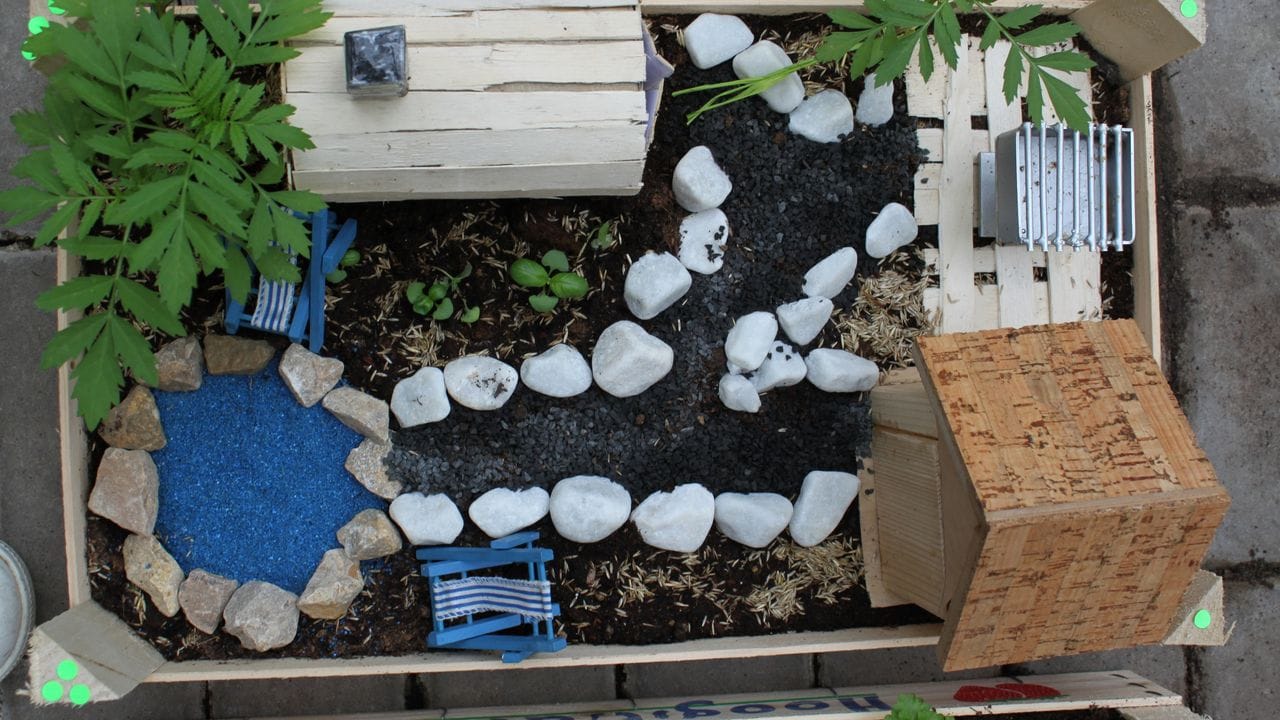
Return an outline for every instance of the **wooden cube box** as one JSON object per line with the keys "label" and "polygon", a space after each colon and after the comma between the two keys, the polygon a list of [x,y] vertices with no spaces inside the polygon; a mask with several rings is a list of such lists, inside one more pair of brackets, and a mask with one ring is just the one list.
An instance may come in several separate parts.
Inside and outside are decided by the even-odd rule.
{"label": "wooden cube box", "polygon": [[1184,600],[1229,502],[1135,323],[1127,320],[1040,326],[921,338],[915,352],[920,381],[884,385],[872,393],[876,533],[884,590],[944,618],[940,655],[948,671],[1161,642],[1186,621]]}

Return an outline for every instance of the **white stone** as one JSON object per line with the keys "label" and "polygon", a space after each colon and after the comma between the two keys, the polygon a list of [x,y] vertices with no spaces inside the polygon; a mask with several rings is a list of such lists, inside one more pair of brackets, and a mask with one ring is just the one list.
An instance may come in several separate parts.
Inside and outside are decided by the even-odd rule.
{"label": "white stone", "polygon": [[468,510],[469,517],[480,529],[492,538],[504,537],[537,523],[548,514],[550,505],[550,494],[541,487],[532,487],[516,491],[505,488],[495,488],[485,493],[472,502]]}
{"label": "white stone", "polygon": [[549,509],[553,524],[560,535],[573,542],[590,543],[602,540],[618,529],[627,521],[631,508],[631,499],[625,488],[607,478],[596,476],[576,476],[560,480],[551,491]]}
{"label": "white stone", "polygon": [[832,471],[814,471],[805,476],[789,525],[791,537],[801,547],[810,547],[821,543],[838,525],[856,496],[860,485],[858,477],[849,473]]}
{"label": "white stone", "polygon": [[304,407],[312,407],[337,385],[344,371],[344,363],[339,359],[322,357],[295,342],[283,353],[278,368],[278,372],[297,401]]}
{"label": "white stone", "polygon": [[871,390],[878,383],[879,369],[875,363],[843,350],[831,349],[814,349],[805,359],[808,381],[823,391],[840,393],[863,392]]}
{"label": "white stone", "polygon": [[573,397],[582,393],[590,388],[592,381],[591,367],[581,353],[573,345],[559,344],[538,355],[524,360],[520,368],[521,381],[528,387],[536,392],[552,397],[561,398]]}
{"label": "white stone", "polygon": [[730,59],[750,46],[754,39],[752,32],[744,22],[736,16],[708,13],[704,13],[688,25],[683,32],[684,44],[692,62],[698,69],[708,69]]}
{"label": "white stone", "polygon": [[829,89],[807,98],[789,115],[789,131],[818,143],[836,143],[854,130],[854,113],[852,105],[847,96],[841,91]]}
{"label": "white stone", "polygon": [[708,275],[717,272],[723,265],[724,249],[729,236],[728,220],[722,210],[712,209],[686,216],[682,221],[680,227],[680,240],[679,259],[684,266],[692,271]]}
{"label": "white stone", "polygon": [[440,421],[446,418],[452,409],[446,389],[443,370],[433,367],[422,367],[412,375],[399,381],[393,391],[390,408],[402,428],[409,428]]}
{"label": "white stone", "polygon": [[296,635],[299,618],[296,595],[270,583],[259,581],[250,581],[239,587],[231,597],[224,610],[225,630],[237,638],[247,650],[264,651],[282,647],[291,643]]}
{"label": "white stone", "polygon": [[499,409],[510,399],[520,380],[515,368],[494,358],[477,355],[470,355],[450,361],[444,368],[444,380],[447,392],[453,400],[470,409],[482,411]]}
{"label": "white stone", "polygon": [[677,164],[674,170],[672,182],[673,192],[678,203],[689,212],[699,212],[716,208],[722,203],[732,190],[732,182],[716,162],[710,149],[705,146],[696,146],[688,151]]}
{"label": "white stone", "polygon": [[751,377],[750,381],[758,393],[763,394],[777,388],[795,385],[803,381],[807,373],[807,369],[804,359],[791,345],[778,341],[772,346],[764,361]]}
{"label": "white stone", "polygon": [[866,251],[871,257],[884,258],[896,250],[913,242],[918,235],[918,226],[912,212],[901,204],[894,202],[885,206],[866,231]]}
{"label": "white stone", "polygon": [[718,391],[720,400],[728,409],[741,412],[754,413],[760,411],[761,403],[759,395],[752,382],[742,375],[729,373],[723,376],[719,382]]}
{"label": "white stone", "polygon": [[637,324],[626,320],[613,323],[601,333],[594,348],[591,361],[594,380],[600,388],[611,395],[621,398],[632,397],[643,392],[666,376],[673,367],[674,353],[670,346],[648,333]]}
{"label": "white stone", "polygon": [[851,246],[839,249],[813,266],[804,276],[803,292],[808,297],[823,297],[831,299],[843,291],[854,276],[857,268],[857,253]]}
{"label": "white stone", "polygon": [[630,516],[645,543],[660,549],[683,553],[695,552],[703,543],[713,523],[715,514],[715,499],[711,492],[701,485],[696,483],[677,486],[670,492],[655,492],[643,501]]}
{"label": "white stone", "polygon": [[452,543],[462,531],[464,524],[463,516],[454,502],[444,494],[423,495],[417,491],[400,495],[390,503],[389,514],[412,545],[447,545]]}
{"label": "white stone", "polygon": [[827,297],[818,296],[807,298],[779,306],[775,312],[781,329],[787,337],[798,345],[804,345],[813,341],[820,333],[832,315],[834,308],[833,302]]}
{"label": "white stone", "polygon": [[[738,78],[758,77],[767,75],[793,64],[783,48],[768,40],[761,40],[737,55],[733,61],[733,70]],[[789,113],[797,108],[806,96],[803,82],[797,72],[792,72],[760,95],[776,113]]]}
{"label": "white stone", "polygon": [[365,437],[381,443],[389,443],[389,409],[386,402],[350,387],[339,387],[326,394],[321,402],[322,406],[349,428]]}
{"label": "white stone", "polygon": [[789,525],[793,512],[792,504],[786,497],[774,493],[723,493],[715,498],[715,524],[718,530],[731,540],[752,548],[765,548]]}
{"label": "white stone", "polygon": [[777,336],[778,327],[776,319],[772,313],[760,311],[739,317],[729,332],[725,342],[725,351],[728,361],[744,371],[756,370],[764,361],[774,340]]}
{"label": "white stone", "polygon": [[633,263],[627,273],[624,285],[624,298],[629,309],[637,318],[644,320],[651,319],[667,309],[687,293],[692,284],[692,277],[680,260],[668,252],[648,253]]}
{"label": "white stone", "polygon": [[857,121],[866,125],[875,126],[884,125],[892,119],[894,114],[894,83],[890,82],[877,88],[874,73],[865,77],[863,89],[859,97],[856,115]]}

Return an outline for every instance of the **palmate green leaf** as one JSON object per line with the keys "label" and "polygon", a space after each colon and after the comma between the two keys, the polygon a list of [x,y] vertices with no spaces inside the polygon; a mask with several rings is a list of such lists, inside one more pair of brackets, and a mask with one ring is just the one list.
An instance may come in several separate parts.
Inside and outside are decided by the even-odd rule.
{"label": "palmate green leaf", "polygon": [[113,276],[88,275],[70,279],[40,294],[36,300],[36,306],[43,311],[64,310],[80,310],[97,304],[106,298],[111,291],[114,284]]}
{"label": "palmate green leaf", "polygon": [[1011,50],[1006,60],[1003,75],[1003,91],[1007,103],[1013,103],[1018,96],[1018,91],[1021,85],[1023,69],[1022,51],[1016,48]]}
{"label": "palmate green leaf", "polygon": [[1015,30],[1024,26],[1039,16],[1043,9],[1041,5],[1037,4],[1032,4],[1019,7],[998,16],[999,24],[1005,28],[1011,30]]}
{"label": "palmate green leaf", "polygon": [[305,213],[311,213],[318,212],[328,207],[325,201],[318,195],[309,191],[282,190],[270,192],[271,199],[283,206],[295,211]]}
{"label": "palmate green leaf", "polygon": [[300,271],[297,266],[290,262],[288,257],[279,247],[268,247],[266,252],[259,256],[254,258],[254,262],[264,277],[273,280],[281,280],[293,283],[300,282],[301,276]]}
{"label": "palmate green leaf", "polygon": [[1060,22],[1037,27],[1015,36],[1015,41],[1019,44],[1025,46],[1046,46],[1064,42],[1073,38],[1079,33],[1079,26],[1071,22]]}
{"label": "palmate green leaf", "polygon": [[147,341],[132,323],[116,315],[109,315],[108,328],[117,354],[125,367],[129,369],[133,376],[141,382],[153,386],[158,384],[156,361]]}
{"label": "palmate green leaf", "polygon": [[64,54],[72,67],[110,85],[118,85],[120,79],[115,66],[95,34],[75,31],[57,33],[56,43],[58,50]]}
{"label": "palmate green leaf", "polygon": [[43,351],[40,362],[41,368],[47,370],[54,369],[78,356],[90,346],[104,327],[107,317],[106,313],[96,313],[84,317],[72,323],[54,335]]}
{"label": "palmate green leaf", "polygon": [[876,86],[882,86],[887,85],[905,72],[916,46],[926,34],[923,28],[908,36],[897,40],[885,53],[885,57],[876,70]]}
{"label": "palmate green leaf", "polygon": [[223,272],[226,289],[236,301],[244,305],[247,301],[251,286],[252,274],[249,264],[240,246],[234,242],[228,242],[225,253]]}
{"label": "palmate green leaf", "polygon": [[218,47],[234,64],[236,56],[241,48],[242,35],[220,9],[209,0],[198,0],[197,7],[197,12],[203,26]]}
{"label": "palmate green leaf", "polygon": [[51,216],[42,223],[33,241],[34,247],[42,247],[52,242],[67,228],[75,221],[83,204],[81,200],[67,200]]}
{"label": "palmate green leaf", "polygon": [[112,407],[119,402],[124,379],[119,363],[112,334],[101,333],[85,353],[80,362],[70,373],[75,382],[71,395],[77,400],[79,412],[90,430],[96,429]]}
{"label": "palmate green leaf", "polygon": [[180,233],[176,233],[160,261],[157,276],[157,282],[164,305],[175,314],[188,305],[197,279],[197,261],[188,240]]}
{"label": "palmate green leaf", "polygon": [[821,63],[837,61],[858,47],[867,35],[862,32],[834,32],[826,36],[823,42],[815,52],[815,58]]}
{"label": "palmate green leaf", "polygon": [[156,292],[131,279],[122,277],[118,284],[118,296],[121,303],[135,318],[153,328],[173,336],[181,336],[186,333],[176,313],[167,306]]}
{"label": "palmate green leaf", "polygon": [[58,246],[67,252],[88,260],[97,261],[109,261],[125,256],[130,246],[122,240],[98,236],[89,236],[82,238],[74,237],[62,238],[57,241]]}
{"label": "palmate green leaf", "polygon": [[139,189],[125,197],[121,203],[112,206],[105,215],[106,221],[111,224],[120,225],[136,224],[141,226],[173,205],[187,181],[186,175],[175,175],[142,185]]}
{"label": "palmate green leaf", "polygon": [[123,68],[132,46],[140,33],[140,26],[137,16],[137,6],[135,0],[100,0],[94,3],[94,17],[92,24],[110,61],[118,68]]}
{"label": "palmate green leaf", "polygon": [[296,217],[285,209],[278,206],[272,206],[272,214],[275,243],[295,253],[301,257],[309,257],[311,249],[311,242],[309,234],[303,220]]}
{"label": "palmate green leaf", "polygon": [[1061,51],[1041,56],[1036,58],[1036,64],[1042,67],[1067,72],[1081,72],[1089,70],[1096,66],[1093,60],[1080,52],[1070,51]]}
{"label": "palmate green leaf", "polygon": [[58,205],[60,198],[36,187],[28,185],[23,185],[0,192],[0,210],[11,215],[6,225],[11,226],[26,222],[47,212]]}
{"label": "palmate green leaf", "polygon": [[1070,84],[1048,72],[1042,72],[1040,75],[1054,110],[1062,121],[1072,129],[1086,132],[1091,119],[1088,112],[1088,106],[1075,89]]}
{"label": "palmate green leaf", "polygon": [[843,27],[858,30],[868,30],[876,27],[877,23],[864,15],[854,10],[846,8],[836,8],[827,13],[832,22]]}

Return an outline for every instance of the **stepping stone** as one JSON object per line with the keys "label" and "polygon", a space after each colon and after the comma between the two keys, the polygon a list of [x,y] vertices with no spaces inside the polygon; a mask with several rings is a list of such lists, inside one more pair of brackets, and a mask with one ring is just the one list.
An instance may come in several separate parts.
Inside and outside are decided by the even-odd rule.
{"label": "stepping stone", "polygon": [[572,542],[593,543],[604,539],[622,526],[628,519],[631,509],[631,498],[626,489],[607,478],[596,476],[576,476],[560,480],[552,490],[549,502],[549,513],[558,534]]}
{"label": "stepping stone", "polygon": [[822,391],[840,393],[865,392],[874,388],[878,381],[879,369],[875,363],[843,350],[831,349],[814,349],[805,359],[808,380]]}
{"label": "stepping stone", "polygon": [[776,314],[780,327],[787,337],[798,345],[805,345],[813,341],[821,332],[830,318],[834,310],[834,303],[828,297],[816,296],[781,305],[777,308]]}
{"label": "stepping stone", "polygon": [[789,525],[792,538],[801,547],[815,546],[824,540],[836,529],[858,492],[859,479],[850,473],[829,471],[814,471],[806,475],[794,507],[794,511]]}
{"label": "stepping stone", "polygon": [[[772,41],[762,40],[737,55],[733,61],[733,69],[737,78],[761,77],[782,69],[793,64],[785,50]],[[806,95],[803,82],[797,72],[792,72],[775,85],[760,94],[773,111],[780,113],[790,113],[800,105]]]}
{"label": "stepping stone", "polygon": [[728,220],[720,209],[711,209],[687,216],[681,221],[679,260],[688,270],[706,275],[714,274],[724,265],[724,250],[729,234]]}
{"label": "stepping stone", "polygon": [[804,276],[803,293],[809,297],[824,297],[832,300],[845,288],[855,275],[857,267],[857,253],[852,247],[845,247],[836,251],[813,266]]}
{"label": "stepping stone", "polygon": [[847,96],[841,91],[829,89],[807,98],[789,115],[789,131],[818,143],[836,143],[854,131],[854,113],[852,105]]}
{"label": "stepping stone", "polygon": [[519,383],[519,376],[515,368],[497,359],[485,356],[473,355],[456,359],[445,365],[444,380],[447,393],[458,403],[473,410],[486,411],[499,409],[510,399]]}
{"label": "stepping stone", "polygon": [[764,361],[777,335],[778,325],[773,313],[763,312],[755,312],[738,318],[725,340],[725,353],[729,362],[744,371],[757,370]]}
{"label": "stepping stone", "polygon": [[722,534],[734,541],[751,548],[765,548],[789,525],[793,512],[792,503],[784,496],[773,493],[723,493],[715,498],[715,525]]}
{"label": "stepping stone", "polygon": [[676,165],[673,176],[672,187],[677,203],[687,211],[695,213],[717,208],[727,197],[732,189],[732,182],[716,162],[710,149],[705,146],[696,146],[688,151]]}
{"label": "stepping stone", "polygon": [[550,512],[550,494],[539,486],[515,491],[505,488],[495,488],[485,493],[471,503],[467,513],[475,524],[490,537],[499,538],[519,531],[540,521]]}
{"label": "stepping stone", "polygon": [[399,381],[393,390],[390,408],[401,428],[411,428],[443,420],[449,415],[451,408],[443,371],[434,367],[423,367],[412,375]]}
{"label": "stepping stone", "polygon": [[745,23],[736,16],[710,13],[704,13],[698,17],[685,28],[683,33],[684,45],[692,63],[699,69],[707,69],[729,60],[750,46],[754,40],[754,35]]}
{"label": "stepping stone", "polygon": [[592,383],[591,367],[581,353],[570,344],[559,344],[538,355],[524,360],[520,368],[520,380],[528,387],[538,393],[552,397],[565,398],[577,396],[588,390]]}
{"label": "stepping stone", "polygon": [[918,225],[912,212],[904,206],[895,202],[885,206],[866,231],[866,251],[871,257],[883,258],[902,247],[911,244],[918,236]]}
{"label": "stepping stone", "polygon": [[602,390],[618,398],[632,397],[643,392],[658,382],[671,371],[674,361],[674,354],[670,346],[648,333],[637,324],[626,320],[613,323],[601,333],[592,355],[592,371],[595,382]]}
{"label": "stepping stone", "polygon": [[401,495],[391,502],[389,513],[409,541],[410,545],[451,545],[463,529],[464,523],[461,513],[454,502],[444,494],[425,495],[417,491]]}
{"label": "stepping stone", "polygon": [[658,253],[648,253],[633,263],[627,273],[624,285],[624,298],[629,310],[639,319],[644,320],[653,318],[671,306],[687,293],[692,284],[692,277],[681,261],[668,252]]}
{"label": "stepping stone", "polygon": [[680,485],[670,492],[655,492],[643,501],[630,516],[644,542],[659,549],[682,553],[693,553],[702,546],[713,523],[715,514],[715,498],[704,486],[695,483]]}

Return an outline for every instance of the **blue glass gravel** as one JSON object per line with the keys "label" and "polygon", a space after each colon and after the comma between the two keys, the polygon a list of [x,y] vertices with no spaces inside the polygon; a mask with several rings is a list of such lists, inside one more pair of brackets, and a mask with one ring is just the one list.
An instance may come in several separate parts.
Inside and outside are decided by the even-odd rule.
{"label": "blue glass gravel", "polygon": [[187,573],[197,568],[243,581],[266,580],[300,594],[325,551],[339,546],[334,533],[361,509],[387,507],[385,502],[363,488],[343,467],[347,454],[362,440],[318,404],[308,409],[298,404],[280,378],[274,362],[259,376],[205,376],[202,388],[194,392],[154,392],[168,440],[166,448],[152,454],[160,474],[160,506],[155,534]]}

